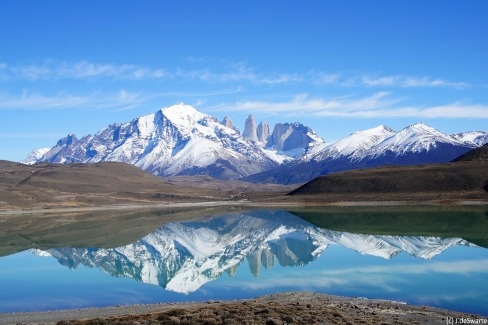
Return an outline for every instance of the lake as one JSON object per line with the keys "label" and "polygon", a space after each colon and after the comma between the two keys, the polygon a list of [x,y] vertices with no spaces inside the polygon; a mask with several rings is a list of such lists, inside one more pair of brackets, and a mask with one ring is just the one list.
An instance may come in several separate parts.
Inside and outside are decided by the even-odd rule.
{"label": "lake", "polygon": [[412,304],[433,306],[488,316],[488,207],[408,207],[374,207],[266,210],[236,208],[195,210],[93,213],[0,218],[0,312],[28,311],[118,305],[249,298],[284,291],[312,291],[336,295],[393,300]]}

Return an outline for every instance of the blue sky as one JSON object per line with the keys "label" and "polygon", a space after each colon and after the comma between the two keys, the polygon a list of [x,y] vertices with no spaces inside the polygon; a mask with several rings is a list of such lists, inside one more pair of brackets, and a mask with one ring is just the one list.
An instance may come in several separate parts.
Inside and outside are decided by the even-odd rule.
{"label": "blue sky", "polygon": [[0,159],[21,160],[31,149],[53,146],[58,139],[72,131],[79,137],[97,131],[113,122],[124,122],[179,102],[185,102],[220,119],[228,115],[241,130],[246,116],[251,112],[258,121],[264,120],[270,123],[299,121],[313,128],[328,142],[338,140],[355,131],[384,124],[398,130],[419,120],[449,134],[471,130],[488,130],[488,2],[484,1],[271,1],[19,1],[0,1]]}

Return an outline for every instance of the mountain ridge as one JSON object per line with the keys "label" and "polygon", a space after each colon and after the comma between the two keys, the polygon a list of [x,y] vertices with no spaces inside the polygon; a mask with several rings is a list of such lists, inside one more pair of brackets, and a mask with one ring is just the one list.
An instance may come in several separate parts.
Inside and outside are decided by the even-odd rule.
{"label": "mountain ridge", "polygon": [[[290,160],[286,152],[282,153],[270,148],[265,148],[253,138],[249,140],[242,136],[227,118],[220,122],[215,118],[199,111],[192,106],[181,103],[163,108],[152,114],[139,117],[129,122],[120,124],[112,124],[93,135],[87,135],[78,140],[72,133],[61,140],[38,160],[59,163],[94,163],[102,161],[118,161],[131,164],[158,176],[193,175],[207,175],[221,179],[236,179],[276,167],[285,160]],[[301,143],[295,144],[294,149],[307,152],[310,142],[324,142],[318,137],[312,137],[300,148]]]}
{"label": "mountain ridge", "polygon": [[329,145],[315,155],[284,164],[273,170],[247,176],[244,180],[257,183],[276,183],[280,184],[305,183],[319,176],[337,172],[393,165],[419,165],[437,163],[447,163],[473,149],[479,147],[478,143],[483,143],[488,132],[467,132],[453,135],[445,134],[421,122],[407,126],[398,133],[385,126],[380,126],[362,131],[355,132],[343,139]]}
{"label": "mountain ridge", "polygon": [[406,127],[398,132],[384,125],[353,133],[349,136],[328,145],[315,131],[300,123],[277,123],[272,130],[266,122],[260,122],[258,126],[252,115],[248,117],[242,135],[227,116],[220,123],[216,118],[201,112],[189,105],[179,104],[163,108],[152,114],[141,116],[127,123],[112,124],[93,135],[87,135],[79,139],[73,134],[60,139],[55,146],[36,160],[40,153],[32,153],[26,162],[43,161],[60,163],[114,161],[129,163],[158,176],[199,175],[208,175],[222,180],[239,179],[256,183],[277,183],[284,184],[303,183],[323,174],[351,169],[366,168],[388,165],[408,165],[447,162],[488,141],[488,132],[477,131],[454,134],[445,134],[420,122]]}

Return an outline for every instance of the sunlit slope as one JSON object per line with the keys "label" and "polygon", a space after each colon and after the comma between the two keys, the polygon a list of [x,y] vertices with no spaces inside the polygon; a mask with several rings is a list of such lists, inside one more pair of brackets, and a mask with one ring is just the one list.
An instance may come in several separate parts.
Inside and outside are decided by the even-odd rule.
{"label": "sunlit slope", "polygon": [[44,163],[33,165],[27,165],[6,161],[0,161],[0,209],[37,207],[95,205],[102,204],[126,203],[164,202],[164,200],[195,199],[212,197],[216,192],[204,189],[194,190],[188,187],[168,183],[157,177],[128,164],[115,162],[107,162],[92,164],[50,164]]}

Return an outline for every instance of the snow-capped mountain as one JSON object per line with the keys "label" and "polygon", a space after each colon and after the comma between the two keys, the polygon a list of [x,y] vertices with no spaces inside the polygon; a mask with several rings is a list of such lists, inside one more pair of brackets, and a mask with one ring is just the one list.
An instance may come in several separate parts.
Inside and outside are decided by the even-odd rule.
{"label": "snow-capped mountain", "polygon": [[227,273],[232,276],[243,262],[247,259],[250,270],[255,276],[259,275],[261,266],[268,269],[274,266],[276,259],[281,266],[302,266],[316,260],[329,245],[338,244],[361,253],[389,259],[402,252],[424,259],[430,259],[451,247],[458,245],[473,245],[459,238],[381,236],[365,235],[334,231],[319,228],[288,212],[267,210],[224,215],[200,222],[169,223],[134,243],[126,246],[112,249],[92,248],[85,249],[71,248],[51,249],[45,252],[34,250],[35,254],[42,256],[50,255],[56,258],[62,264],[75,269],[80,263],[90,267],[96,267],[116,277],[128,277],[145,283],[157,285],[176,292],[187,293],[195,291],[203,285]]}
{"label": "snow-capped mountain", "polygon": [[221,124],[214,118],[198,111],[189,105],[179,104],[158,110],[155,114],[140,117],[128,123],[111,125],[94,135],[89,135],[78,140],[69,135],[70,139],[60,140],[57,145],[44,155],[42,160],[60,163],[80,162],[89,163],[104,161],[117,161],[129,163],[156,175],[165,176],[193,174],[207,174],[220,178],[237,178],[276,167],[277,163],[264,154],[259,146],[242,138],[235,129]]}
{"label": "snow-capped mountain", "polygon": [[468,132],[457,134],[445,134],[422,123],[411,125],[398,132],[384,125],[358,132],[332,144],[327,144],[311,129],[299,123],[277,123],[272,130],[266,122],[256,123],[252,114],[247,118],[242,135],[227,116],[220,123],[216,118],[203,113],[188,105],[179,104],[159,110],[155,113],[137,118],[128,123],[111,125],[93,135],[88,135],[78,139],[73,133],[66,136],[47,152],[41,151],[33,153],[23,162],[28,163],[43,161],[60,163],[114,161],[126,162],[156,175],[164,176],[187,175],[208,175],[222,179],[242,179],[258,183],[304,183],[318,176],[332,172],[394,164],[405,165],[448,162],[465,153],[488,142],[488,132]]}
{"label": "snow-capped mountain", "polygon": [[21,163],[31,165],[36,163],[38,160],[42,158],[42,156],[50,150],[50,148],[42,148],[34,150],[27,155],[26,159],[25,159],[19,162]]}
{"label": "snow-capped mountain", "polygon": [[488,143],[488,132],[474,131],[472,132],[466,132],[452,135],[454,138],[462,142],[474,143],[478,146],[481,146],[487,143]]}
{"label": "snow-capped mountain", "polygon": [[340,157],[348,157],[352,160],[357,160],[362,158],[368,150],[396,134],[397,133],[385,125],[380,125],[380,126],[367,130],[355,132],[349,136],[328,146],[318,153],[312,159],[316,161],[322,161],[328,159],[336,159]]}
{"label": "snow-capped mountain", "polygon": [[294,123],[280,123],[276,124],[273,131],[267,139],[265,149],[270,150],[274,150],[278,153],[292,158],[298,159],[306,155],[309,155],[317,152],[324,147],[324,140],[318,136],[317,133],[310,128],[300,123],[296,122]]}
{"label": "snow-capped mountain", "polygon": [[253,115],[249,115],[245,123],[243,137],[259,145],[268,156],[275,161],[282,163],[291,161],[315,154],[325,146],[324,140],[314,131],[310,128],[298,122],[292,123],[277,123],[271,133],[270,128],[267,122],[260,122],[257,127]]}
{"label": "snow-capped mountain", "polygon": [[275,169],[246,177],[245,180],[260,183],[279,183],[286,184],[307,182],[318,176],[333,172],[343,171],[353,169],[375,167],[387,165],[408,165],[449,162],[463,154],[488,142],[488,132],[469,132],[451,135],[443,133],[423,123],[418,123],[409,126],[398,132],[382,125],[368,130],[356,132],[341,140],[326,146],[314,155],[305,155],[294,161],[286,163]]}
{"label": "snow-capped mountain", "polygon": [[[488,132],[472,132],[456,135],[445,134],[423,123],[418,123],[408,126],[398,133],[383,125],[364,131],[356,132],[345,138],[337,142],[332,144],[313,157],[312,160],[319,161],[329,160],[346,157],[351,161],[368,164],[368,161],[378,161],[383,164],[386,159],[392,160],[396,159],[395,163],[404,164],[408,164],[407,156],[415,156],[415,163],[445,162],[453,159],[465,152],[484,144],[484,141],[488,141]],[[425,156],[421,159],[419,155]]]}
{"label": "snow-capped mountain", "polygon": [[476,143],[465,141],[460,141],[451,135],[445,134],[423,123],[418,123],[407,127],[371,148],[363,155],[362,160],[376,160],[380,159],[389,163],[395,163],[400,159],[408,163],[408,157],[412,155],[417,162],[419,159],[419,155],[423,156],[421,163],[426,163],[443,162],[451,160],[459,156],[469,150],[478,147]]}
{"label": "snow-capped mountain", "polygon": [[[92,163],[103,161],[118,161],[128,163],[159,176],[189,175],[208,175],[223,179],[234,179],[272,169],[284,161],[292,159],[286,154],[265,147],[260,143],[241,136],[228,117],[219,123],[216,118],[203,113],[188,105],[178,104],[160,110],[153,114],[137,118],[128,123],[111,125],[94,135],[88,135],[80,139],[71,134],[61,140],[38,160],[59,163],[71,163],[75,162]],[[293,150],[307,152],[299,145],[313,146],[315,141],[324,142],[317,136],[304,143],[295,143]]]}

